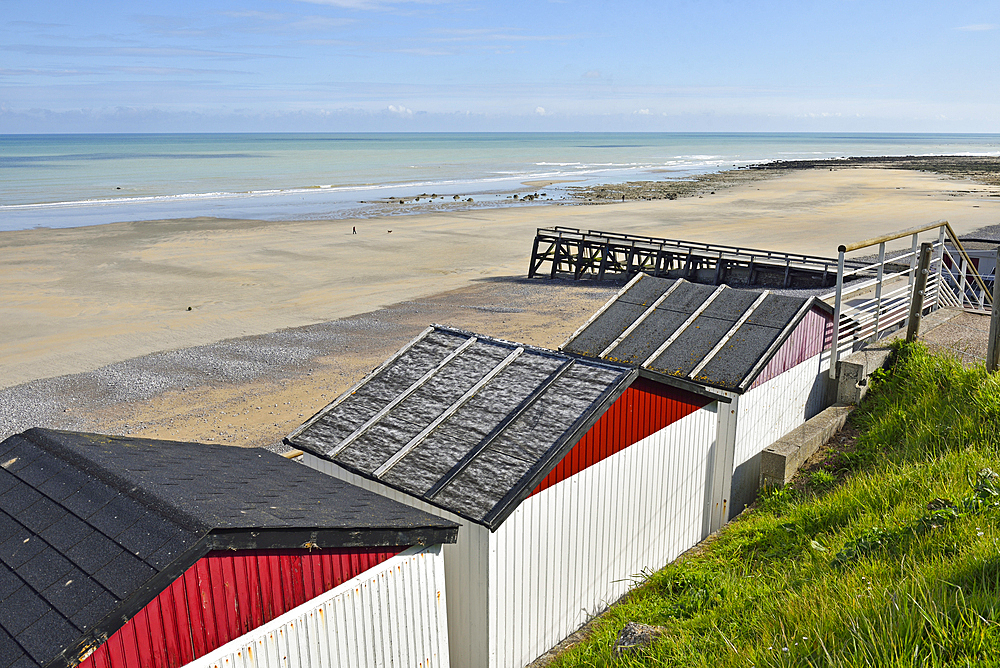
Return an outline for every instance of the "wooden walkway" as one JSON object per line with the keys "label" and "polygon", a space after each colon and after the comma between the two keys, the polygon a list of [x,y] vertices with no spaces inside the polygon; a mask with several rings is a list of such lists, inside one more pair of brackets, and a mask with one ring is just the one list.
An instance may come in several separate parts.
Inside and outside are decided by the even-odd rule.
{"label": "wooden walkway", "polygon": [[632,276],[640,272],[666,278],[681,278],[700,283],[789,288],[818,288],[836,285],[838,259],[739,247],[561,227],[538,228],[534,241],[528,277],[570,275],[575,279],[592,278],[602,280],[610,275]]}

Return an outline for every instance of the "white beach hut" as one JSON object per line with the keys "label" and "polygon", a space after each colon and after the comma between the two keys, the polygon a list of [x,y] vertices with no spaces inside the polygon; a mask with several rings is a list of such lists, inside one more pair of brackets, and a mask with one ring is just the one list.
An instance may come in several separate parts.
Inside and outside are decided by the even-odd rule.
{"label": "white beach hut", "polygon": [[[286,442],[305,451],[304,463],[330,475],[461,524],[458,543],[444,547],[452,666],[466,668],[520,667],[534,660],[623,593],[637,574],[664,565],[720,527],[733,512],[730,489],[747,496],[757,484],[753,461],[758,452],[822,406],[822,351],[828,313],[812,299],[715,288],[647,277],[634,280],[558,351],[540,349],[438,326],[432,327],[289,436]],[[674,357],[690,360],[683,375],[671,366]]]}

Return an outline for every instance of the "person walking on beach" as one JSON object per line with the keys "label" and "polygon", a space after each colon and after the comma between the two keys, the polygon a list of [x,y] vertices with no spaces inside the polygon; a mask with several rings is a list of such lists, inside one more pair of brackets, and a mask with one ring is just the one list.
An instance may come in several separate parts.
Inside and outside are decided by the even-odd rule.
{"label": "person walking on beach", "polygon": [[352,234],[356,234],[356,226],[352,226]]}

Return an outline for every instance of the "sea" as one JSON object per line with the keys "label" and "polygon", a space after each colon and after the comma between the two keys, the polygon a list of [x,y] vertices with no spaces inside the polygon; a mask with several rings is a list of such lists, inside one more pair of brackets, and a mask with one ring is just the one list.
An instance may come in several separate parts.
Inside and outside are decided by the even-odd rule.
{"label": "sea", "polygon": [[574,204],[570,187],[641,180],[679,179],[768,161],[866,156],[929,155],[1000,156],[1000,134],[684,133],[517,133],[290,134],[90,134],[0,135],[0,231],[198,217],[279,220],[338,219],[416,213],[422,208],[390,204],[433,195],[450,208],[524,206],[523,194],[546,193],[534,202]]}

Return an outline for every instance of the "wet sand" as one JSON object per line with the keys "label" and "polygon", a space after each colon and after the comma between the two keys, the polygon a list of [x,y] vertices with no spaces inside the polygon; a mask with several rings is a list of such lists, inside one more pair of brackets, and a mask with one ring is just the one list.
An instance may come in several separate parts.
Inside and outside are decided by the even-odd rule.
{"label": "wet sand", "polygon": [[598,284],[565,280],[499,279],[478,280],[469,286],[342,319],[177,350],[154,353],[110,364],[94,371],[32,381],[0,391],[0,438],[39,424],[57,428],[173,439],[218,442],[246,446],[275,446],[288,433],[433,323],[440,323],[509,340],[549,347],[558,346],[620,287],[621,281]]}
{"label": "wet sand", "polygon": [[1000,187],[927,172],[865,167],[837,170],[789,170],[762,178],[747,178],[673,200],[633,201],[596,206],[541,206],[423,214],[382,219],[278,223],[208,219],[117,224],[85,228],[0,233],[0,341],[0,399],[7,402],[0,428],[4,435],[33,424],[251,445],[271,445],[433,321],[541,345],[555,346],[612,293],[616,286],[524,280],[535,228],[559,225],[832,256],[840,244],[946,218],[960,235],[994,223],[1000,210]]}

